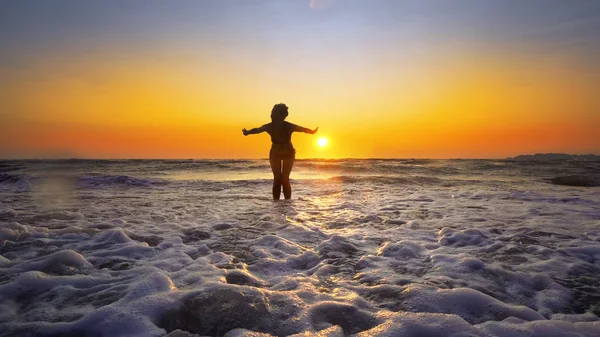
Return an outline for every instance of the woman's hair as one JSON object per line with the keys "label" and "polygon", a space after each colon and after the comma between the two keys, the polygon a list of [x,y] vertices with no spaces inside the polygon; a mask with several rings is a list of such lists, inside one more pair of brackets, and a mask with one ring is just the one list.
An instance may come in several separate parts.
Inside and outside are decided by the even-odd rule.
{"label": "woman's hair", "polygon": [[275,104],[272,110],[271,114],[279,114],[285,119],[288,115],[288,107],[283,103],[278,103],[280,104]]}

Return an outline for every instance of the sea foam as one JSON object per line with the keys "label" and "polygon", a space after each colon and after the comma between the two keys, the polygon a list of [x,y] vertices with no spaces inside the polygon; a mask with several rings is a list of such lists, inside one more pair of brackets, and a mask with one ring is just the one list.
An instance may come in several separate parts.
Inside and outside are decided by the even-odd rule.
{"label": "sea foam", "polygon": [[[263,161],[63,161],[10,162],[11,171],[0,176],[0,336],[278,336],[600,336],[600,193],[597,187],[552,185],[546,180],[556,176],[557,164],[523,164],[502,161],[338,160],[334,161],[297,161],[293,175],[294,200],[271,202],[268,164]],[[40,189],[50,168],[75,182],[69,189]],[[563,163],[564,174],[592,176],[599,167]]]}

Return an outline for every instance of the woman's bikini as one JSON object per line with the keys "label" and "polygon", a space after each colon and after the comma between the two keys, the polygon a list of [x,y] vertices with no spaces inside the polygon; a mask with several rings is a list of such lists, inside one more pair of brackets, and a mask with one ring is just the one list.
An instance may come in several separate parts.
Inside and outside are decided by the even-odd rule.
{"label": "woman's bikini", "polygon": [[272,132],[269,133],[271,137],[272,144],[270,152],[270,159],[276,159],[280,160],[289,159],[295,159],[295,150],[291,142],[291,137],[292,133],[287,129],[290,127],[288,122],[283,121],[283,134],[275,134],[275,125],[271,124],[272,126]]}

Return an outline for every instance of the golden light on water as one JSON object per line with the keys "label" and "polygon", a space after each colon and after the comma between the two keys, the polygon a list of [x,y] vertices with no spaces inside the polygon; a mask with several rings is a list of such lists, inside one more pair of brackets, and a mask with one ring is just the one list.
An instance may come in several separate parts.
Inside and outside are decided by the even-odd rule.
{"label": "golden light on water", "polygon": [[327,146],[328,142],[328,140],[326,138],[322,137],[317,140],[317,144],[321,147],[323,147]]}

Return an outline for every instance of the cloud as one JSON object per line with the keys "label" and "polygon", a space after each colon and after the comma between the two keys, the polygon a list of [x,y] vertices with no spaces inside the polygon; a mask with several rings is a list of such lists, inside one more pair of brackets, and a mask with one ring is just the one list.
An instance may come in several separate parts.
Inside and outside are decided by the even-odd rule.
{"label": "cloud", "polygon": [[335,0],[310,0],[310,5],[309,5],[311,9],[320,10],[318,9],[323,9],[327,8],[331,6],[335,3]]}

